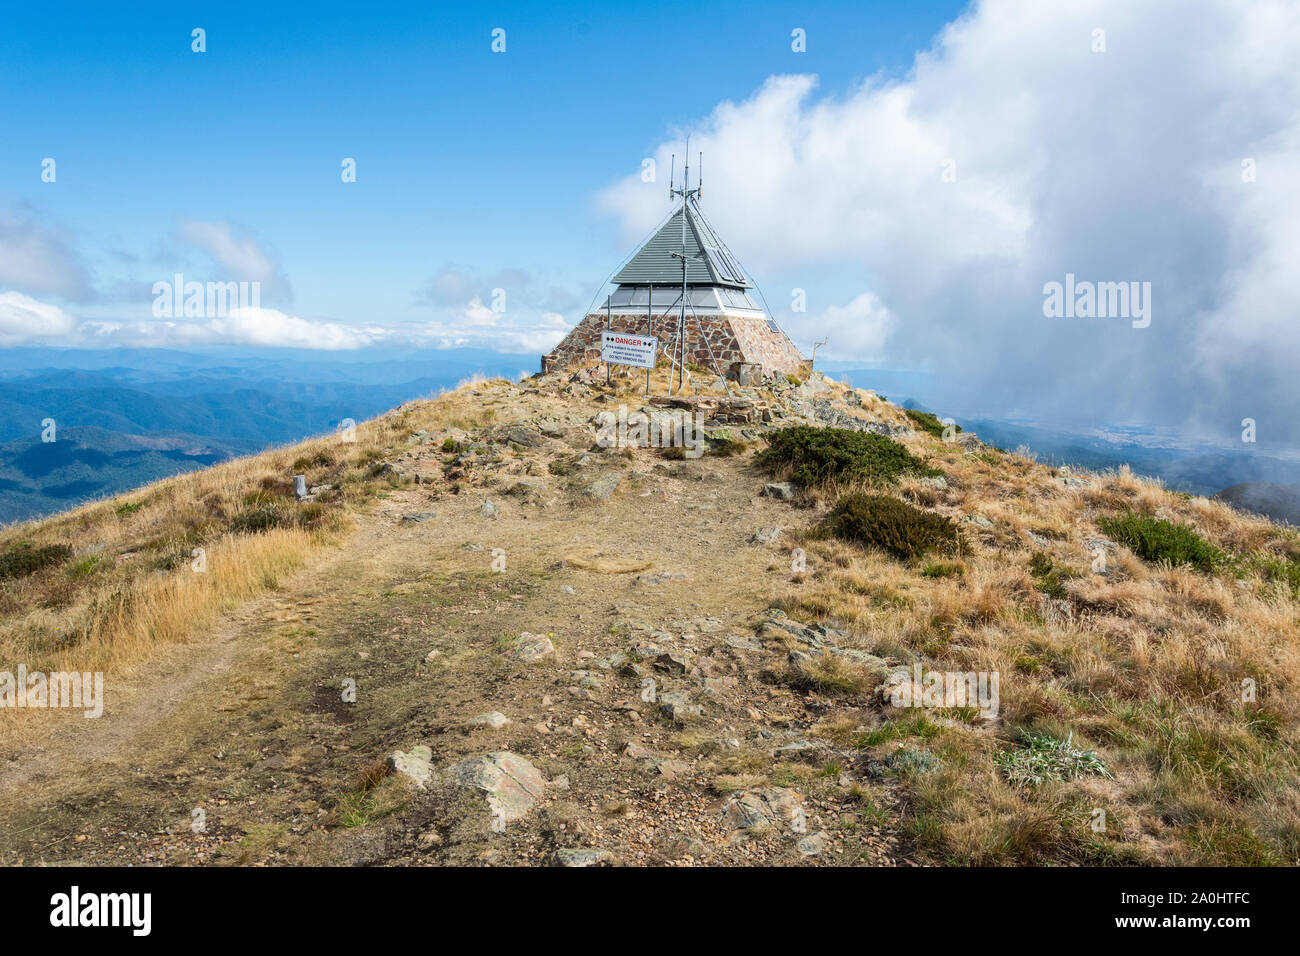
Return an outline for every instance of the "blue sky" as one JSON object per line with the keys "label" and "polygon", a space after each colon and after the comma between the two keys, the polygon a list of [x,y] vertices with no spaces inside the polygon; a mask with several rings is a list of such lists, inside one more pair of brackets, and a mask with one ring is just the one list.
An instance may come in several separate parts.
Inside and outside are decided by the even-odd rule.
{"label": "blue sky", "polygon": [[[668,209],[666,166],[687,132],[706,157],[705,209],[799,347],[830,338],[818,358],[929,372],[935,405],[961,414],[1160,427],[1231,440],[1250,416],[1265,434],[1300,440],[1293,392],[1300,361],[1300,99],[1300,8],[1291,0],[1202,0],[1193,15],[1177,0],[976,0],[960,3],[624,3],[479,6],[319,4],[304,12],[255,4],[7,6],[0,21],[0,345],[277,346],[343,349],[470,346],[533,354],[549,348],[582,314],[603,280]],[[190,281],[260,280],[262,306],[218,319],[155,319],[152,287],[181,270]],[[1073,280],[1150,289],[1150,320],[1045,313],[1045,290]],[[485,307],[493,288],[508,291],[505,313]],[[340,182],[343,158],[356,158],[357,183]],[[206,29],[207,53],[190,52],[193,28]],[[57,182],[41,182],[43,158],[57,161]],[[641,181],[642,159],[658,162],[657,182]],[[491,52],[493,28],[506,30],[506,53]],[[807,53],[791,50],[793,29],[806,30]]]}
{"label": "blue sky", "polygon": [[[174,236],[180,222],[226,223],[276,258],[293,298],[265,289],[271,304],[295,314],[355,323],[418,319],[431,313],[417,292],[446,265],[489,280],[502,270],[525,270],[536,279],[521,295],[574,320],[612,267],[629,251],[626,234],[592,200],[599,189],[635,170],[665,136],[698,120],[725,99],[744,99],[774,72],[817,72],[832,91],[874,73],[900,74],[960,5],[952,3],[747,4],[319,4],[310,10],[224,4],[61,5],[58,17],[35,5],[8,6],[0,36],[0,66],[6,91],[0,111],[7,142],[0,154],[0,205],[63,234],[92,277],[95,293],[79,304],[78,315],[106,320],[153,302],[147,291],[125,285],[166,278],[181,264]],[[357,159],[357,183],[340,182],[342,158]],[[808,53],[791,52],[791,30],[807,30]],[[57,160],[57,182],[40,182],[43,157]],[[190,51],[193,27],[206,29],[206,54]],[[506,29],[506,53],[491,52],[491,30]],[[193,279],[210,277],[201,258],[189,269]],[[653,189],[668,212],[665,183]]]}

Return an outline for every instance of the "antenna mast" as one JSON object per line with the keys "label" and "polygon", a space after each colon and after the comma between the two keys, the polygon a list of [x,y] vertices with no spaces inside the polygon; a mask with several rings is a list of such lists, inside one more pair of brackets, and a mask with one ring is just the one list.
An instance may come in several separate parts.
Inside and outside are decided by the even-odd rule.
{"label": "antenna mast", "polygon": [[[684,175],[684,185],[679,189],[674,187],[674,182],[670,178],[670,197],[682,196],[681,220],[682,232],[682,249],[680,253],[672,253],[673,257],[682,260],[682,285],[676,342],[678,383],[679,391],[684,385],[686,324],[686,310],[689,299],[688,272],[688,258],[703,258],[703,255],[689,256],[687,252],[686,236],[687,228],[687,205],[692,198],[698,199],[700,192],[700,183],[697,176],[697,188],[691,189],[689,185],[689,135],[686,141]],[[672,393],[671,369],[670,371],[669,392]],[[700,167],[702,171],[702,151],[700,157]]]}
{"label": "antenna mast", "polygon": [[684,186],[676,189],[674,180],[675,172],[675,152],[673,156],[673,173],[670,177],[670,197],[682,196],[683,204],[688,200],[693,198],[698,199],[701,193],[702,171],[702,152],[699,153],[699,162],[701,173],[697,175],[697,186],[693,190],[689,185],[689,135],[686,144],[684,175]]}

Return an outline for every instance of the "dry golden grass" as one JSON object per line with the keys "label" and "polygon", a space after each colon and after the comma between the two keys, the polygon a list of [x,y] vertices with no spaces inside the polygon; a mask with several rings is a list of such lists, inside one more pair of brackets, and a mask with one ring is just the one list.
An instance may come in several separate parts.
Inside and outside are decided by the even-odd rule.
{"label": "dry golden grass", "polygon": [[[906,564],[834,541],[804,540],[810,568],[778,602],[791,614],[845,624],[863,647],[937,670],[996,671],[1001,675],[1000,719],[991,730],[941,722],[938,735],[906,744],[930,748],[940,759],[938,769],[908,774],[912,836],[937,861],[967,864],[1142,862],[1247,864],[1300,862],[1300,605],[1284,583],[1270,580],[1260,562],[1300,554],[1296,533],[1203,498],[1174,493],[1123,468],[1100,474],[1070,473],[1091,483],[1069,488],[1057,471],[1020,457],[991,451],[971,453],[919,432],[903,441],[910,451],[944,470],[948,488],[905,478],[894,493],[957,520],[976,514],[993,522],[987,529],[963,522],[970,540],[955,569],[936,558]],[[1104,574],[1093,569],[1099,518],[1130,509],[1191,527],[1231,557],[1214,573],[1145,562],[1122,545],[1107,555]],[[1098,751],[1114,778],[1086,778],[1018,791],[996,769],[994,754],[1013,746],[1021,729],[1048,733]],[[1094,808],[1106,811],[1107,829],[1095,834],[1090,825]],[[909,719],[885,709],[884,718],[904,729]],[[1243,700],[1243,681],[1254,681],[1256,700]],[[1035,566],[1056,569],[1052,581],[1035,574]]]}
{"label": "dry golden grass", "polygon": [[565,563],[575,568],[601,574],[625,574],[644,571],[652,567],[653,563],[649,560],[601,556],[602,555],[590,556],[573,553],[565,554],[563,559]]}
{"label": "dry golden grass", "polygon": [[[0,531],[0,554],[23,545],[69,544],[75,551],[72,560],[26,577],[0,580],[0,660],[26,663],[30,670],[129,671],[148,661],[160,647],[199,638],[223,610],[276,586],[321,548],[341,540],[350,524],[349,513],[395,481],[372,467],[414,431],[472,427],[492,421],[491,394],[503,381],[472,380],[436,400],[414,402],[356,427],[355,441],[343,441],[340,435],[321,437],[170,478],[42,520],[7,527]],[[295,502],[291,476],[304,473],[310,483],[334,486],[314,503]],[[194,571],[195,549],[202,549],[206,571]]]}

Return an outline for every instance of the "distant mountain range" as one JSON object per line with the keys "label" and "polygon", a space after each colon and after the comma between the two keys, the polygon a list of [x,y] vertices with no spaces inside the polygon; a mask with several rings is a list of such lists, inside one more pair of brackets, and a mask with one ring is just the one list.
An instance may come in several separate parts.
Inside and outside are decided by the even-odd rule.
{"label": "distant mountain range", "polygon": [[[412,399],[432,395],[475,374],[512,377],[538,368],[538,357],[474,350],[338,353],[277,349],[217,349],[200,353],[158,349],[66,350],[40,348],[0,350],[0,522],[8,523],[52,513],[85,501],[137,487],[156,479],[335,429],[343,419],[365,420]],[[42,441],[43,421],[54,419],[54,442]]]}
{"label": "distant mountain range", "polygon": [[1296,525],[1300,503],[1300,455],[1293,449],[1269,449],[1256,445],[1233,447],[1157,432],[1115,426],[1084,430],[1054,424],[973,417],[967,419],[948,409],[934,409],[913,398],[903,398],[906,393],[925,394],[926,375],[879,369],[838,369],[827,373],[857,386],[886,392],[901,405],[952,416],[959,425],[992,444],[1010,450],[1026,447],[1040,462],[1098,470],[1128,465],[1136,473],[1161,479],[1169,489],[1207,496],[1218,496],[1241,508]]}
{"label": "distant mountain range", "polygon": [[1300,485],[1259,482],[1248,482],[1233,485],[1220,491],[1215,497],[1244,510],[1266,515],[1276,521],[1283,521],[1300,528]]}
{"label": "distant mountain range", "polygon": [[[477,350],[328,352],[282,349],[223,348],[192,352],[163,349],[83,349],[15,348],[0,350],[0,522],[9,523],[49,514],[91,499],[119,493],[163,477],[336,429],[342,419],[365,420],[410,400],[439,393],[476,374],[514,378],[538,368],[538,357]],[[1143,434],[1132,429],[1084,432],[1037,423],[954,417],[959,424],[1004,449],[1029,448],[1040,461],[1099,469],[1128,464],[1138,473],[1162,478],[1171,489],[1222,497],[1243,508],[1296,524],[1300,505],[1300,459]],[[887,389],[896,402],[909,386],[924,392],[924,376],[877,370],[835,370],[830,374],[865,388]],[[56,442],[41,441],[42,421],[54,419]],[[904,407],[926,407],[908,398]]]}

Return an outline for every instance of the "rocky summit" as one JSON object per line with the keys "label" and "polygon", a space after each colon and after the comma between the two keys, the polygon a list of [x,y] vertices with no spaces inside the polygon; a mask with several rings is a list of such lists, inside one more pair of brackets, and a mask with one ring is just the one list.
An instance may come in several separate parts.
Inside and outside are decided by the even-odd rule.
{"label": "rocky summit", "polygon": [[665,371],[612,376],[595,367],[468,384],[435,400],[409,403],[355,430],[159,482],[127,496],[3,532],[2,650],[36,670],[104,673],[103,715],[36,705],[0,714],[0,863],[657,866],[1296,862],[1294,697],[1300,552],[1294,533],[1220,503],[1171,493],[1131,473],[1064,473],[825,377],[769,374],[746,385],[698,375],[670,396]]}

